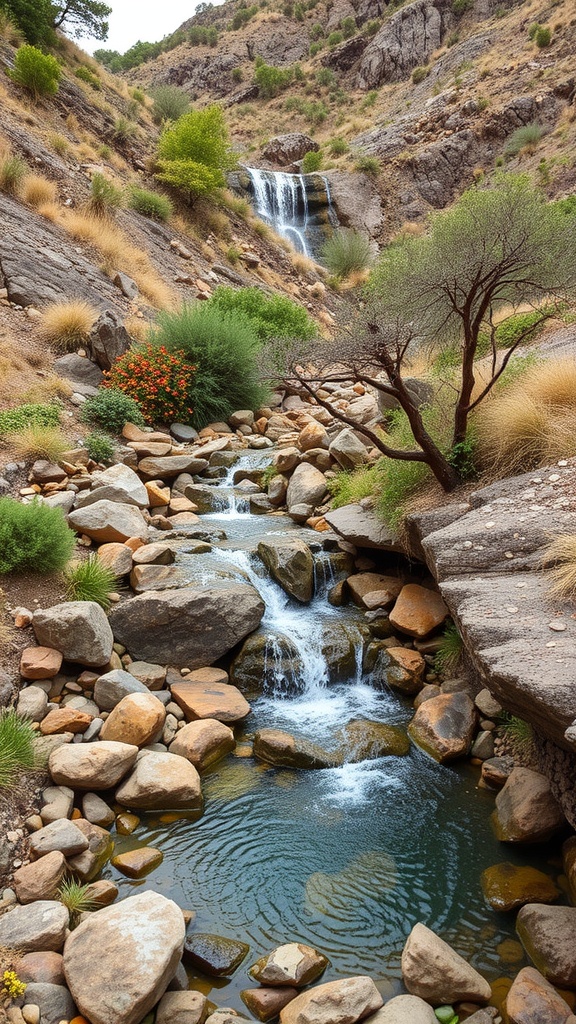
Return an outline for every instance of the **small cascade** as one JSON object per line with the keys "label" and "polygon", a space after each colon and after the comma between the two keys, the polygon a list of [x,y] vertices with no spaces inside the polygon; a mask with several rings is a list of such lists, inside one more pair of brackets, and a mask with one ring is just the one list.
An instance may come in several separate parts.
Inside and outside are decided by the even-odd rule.
{"label": "small cascade", "polygon": [[238,473],[243,470],[247,471],[265,466],[270,462],[266,452],[253,451],[241,456],[230,466],[226,470],[225,474],[218,483],[217,492],[219,511],[203,516],[207,519],[224,519],[228,520],[247,519],[251,518],[249,498],[237,491],[234,486],[234,480]]}
{"label": "small cascade", "polygon": [[290,241],[296,250],[313,258],[318,252],[326,236],[326,225],[337,226],[338,220],[331,202],[330,191],[327,179],[321,174],[306,175],[247,168],[256,213],[280,235]]}

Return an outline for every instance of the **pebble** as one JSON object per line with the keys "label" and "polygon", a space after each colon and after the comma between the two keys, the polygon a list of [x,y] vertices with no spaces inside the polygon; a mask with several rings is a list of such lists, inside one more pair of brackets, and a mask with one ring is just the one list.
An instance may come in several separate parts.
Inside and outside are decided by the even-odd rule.
{"label": "pebble", "polygon": [[553,622],[549,623],[549,628],[556,632],[560,632],[565,631],[567,627],[564,622],[559,621],[557,622]]}

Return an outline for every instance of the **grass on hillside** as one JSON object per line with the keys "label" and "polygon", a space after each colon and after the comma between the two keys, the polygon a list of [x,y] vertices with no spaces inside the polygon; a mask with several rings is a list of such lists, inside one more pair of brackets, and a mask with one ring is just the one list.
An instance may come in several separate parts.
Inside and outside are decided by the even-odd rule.
{"label": "grass on hillside", "polygon": [[64,571],[64,577],[66,584],[66,599],[70,601],[94,601],[107,611],[111,604],[110,595],[115,589],[117,578],[114,572],[100,561],[97,554],[91,553],[86,560],[71,564]]}
{"label": "grass on hillside", "polygon": [[32,423],[10,434],[10,445],[18,457],[25,460],[45,459],[52,463],[57,463],[61,458],[64,452],[70,448],[70,444],[59,427],[48,427],[36,423]]}
{"label": "grass on hillside", "polygon": [[38,174],[28,174],[23,178],[20,188],[20,196],[24,202],[33,208],[36,209],[51,203],[55,203],[57,196],[57,188],[55,184],[43,176]]}
{"label": "grass on hillside", "polygon": [[542,564],[546,570],[550,581],[549,594],[553,599],[563,601],[574,601],[576,597],[576,534],[565,534],[554,538],[544,550],[542,554]]}
{"label": "grass on hillside", "polygon": [[27,771],[33,771],[37,765],[34,747],[35,732],[28,721],[18,715],[14,709],[2,709],[0,713],[0,791],[10,789],[16,782],[20,774]]}
{"label": "grass on hillside", "polygon": [[40,323],[40,328],[43,338],[52,346],[60,352],[72,351],[87,343],[91,329],[98,316],[98,310],[87,302],[83,300],[69,300],[71,301],[52,303],[43,311]]}

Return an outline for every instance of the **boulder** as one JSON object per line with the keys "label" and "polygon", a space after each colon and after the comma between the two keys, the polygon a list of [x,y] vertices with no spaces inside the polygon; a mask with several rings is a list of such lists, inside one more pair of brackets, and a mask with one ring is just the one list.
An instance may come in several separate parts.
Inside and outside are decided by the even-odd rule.
{"label": "boulder", "polygon": [[23,679],[30,680],[52,679],[60,670],[63,658],[60,651],[47,647],[39,646],[24,649],[21,656],[19,671]]}
{"label": "boulder", "polygon": [[155,1024],[204,1024],[209,1011],[207,999],[200,991],[169,991],[164,994],[157,1007]]}
{"label": "boulder", "polygon": [[256,1017],[259,1021],[266,1022],[277,1018],[281,1010],[293,999],[298,995],[298,989],[286,986],[282,988],[261,987],[241,990],[240,996],[252,1015]]}
{"label": "boulder", "polygon": [[148,457],[139,462],[138,471],[144,476],[150,479],[171,479],[182,473],[188,473],[192,475],[201,474],[208,466],[207,459],[191,454],[160,457]]}
{"label": "boulder", "polygon": [[401,647],[387,648],[386,654],[388,661],[388,665],[385,671],[386,682],[393,688],[403,693],[410,695],[417,694],[422,688],[427,665],[421,652]]}
{"label": "boulder", "polygon": [[54,851],[61,851],[67,858],[83,852],[88,848],[88,841],[74,823],[66,818],[60,818],[50,823],[32,834],[30,838],[30,851],[34,857],[39,858]]}
{"label": "boulder", "polygon": [[94,601],[69,601],[44,609],[40,609],[34,613],[32,624],[36,639],[40,645],[54,648],[61,652],[65,660],[74,662],[90,667],[99,667],[108,663],[112,654],[113,636],[105,611]]}
{"label": "boulder", "polygon": [[84,733],[87,729],[93,720],[93,716],[86,712],[67,706],[62,706],[50,712],[42,721],[40,725],[40,730],[43,735],[49,735],[60,734],[68,732],[75,734]]}
{"label": "boulder", "polygon": [[55,360],[53,367],[54,373],[85,387],[95,389],[90,393],[95,394],[103,381],[103,374],[100,368],[91,360],[76,353],[68,353]]}
{"label": "boulder", "polygon": [[449,945],[432,931],[421,923],[417,923],[412,930],[405,944],[401,960],[402,977],[408,992],[436,1005],[468,1000],[481,1003],[488,1002],[491,996],[491,988],[488,982],[462,957]]}
{"label": "boulder", "polygon": [[14,872],[13,887],[18,901],[22,904],[32,903],[38,900],[49,900],[53,899],[66,871],[66,861],[63,853],[59,851],[53,851],[35,861],[20,868]]}
{"label": "boulder", "polygon": [[133,504],[120,503],[106,499],[98,499],[92,504],[73,510],[68,516],[68,522],[78,533],[83,534],[100,543],[111,542],[123,542],[132,537],[137,537],[143,540],[147,539],[148,533],[148,526],[139,509]]}
{"label": "boulder", "polygon": [[110,620],[116,639],[127,647],[134,659],[155,661],[194,668],[204,666],[218,660],[247,635],[258,627],[264,612],[264,603],[258,593],[252,586],[242,583],[226,583],[219,586],[200,586],[164,592],[148,591],[116,607],[110,614]]}
{"label": "boulder", "polygon": [[[374,600],[370,600],[370,607],[391,608],[402,590],[404,585],[401,580],[395,577],[373,572],[363,572],[350,575],[346,581],[346,588],[354,603],[363,608],[368,608],[365,599],[367,595],[374,595]],[[377,599],[377,603],[373,602]]]}
{"label": "boulder", "polygon": [[25,996],[26,1004],[38,1007],[40,1015],[40,1024],[60,1024],[61,1020],[71,1021],[77,1014],[76,1007],[68,989],[65,984],[54,984],[42,982],[34,982],[26,986]]}
{"label": "boulder", "polygon": [[366,1019],[365,1024],[438,1024],[438,1020],[431,1006],[417,995],[399,995],[390,1000],[372,1016]]}
{"label": "boulder", "polygon": [[316,769],[334,767],[341,763],[340,756],[327,751],[312,742],[278,729],[262,729],[255,734],[253,748],[254,756],[260,760],[273,765],[301,769]]}
{"label": "boulder", "polygon": [[20,959],[20,964],[18,973],[21,980],[28,984],[32,982],[42,982],[59,985],[65,983],[63,971],[63,959],[61,953],[51,952],[31,952],[23,955]]}
{"label": "boulder", "polygon": [[467,754],[471,745],[477,721],[477,713],[473,702],[469,696],[463,692],[440,694],[422,703],[417,710],[408,730],[414,742],[441,763],[447,763]]}
{"label": "boulder", "polygon": [[48,951],[61,952],[69,924],[69,912],[60,902],[43,900],[26,905],[17,905],[0,917],[0,947],[6,947],[24,953],[40,951]]}
{"label": "boulder", "polygon": [[280,1024],[355,1024],[372,1014],[382,1006],[383,1000],[372,979],[366,976],[356,976],[322,984],[302,993],[289,1003],[280,1013]]}
{"label": "boulder", "polygon": [[100,910],[81,923],[68,937],[64,951],[64,972],[69,989],[81,1013],[93,1024],[138,1024],[159,1000],[173,976],[180,960],[184,943],[185,929],[182,912],[174,902],[155,892],[148,891],[130,897],[111,907]]}
{"label": "boulder", "polygon": [[314,449],[328,449],[330,443],[328,437],[325,427],[319,422],[312,420],[302,428],[298,436],[297,445],[302,452],[307,452]]}
{"label": "boulder", "polygon": [[357,547],[402,552],[402,547],[398,539],[384,522],[372,511],[355,502],[333,510],[325,514],[326,521],[335,532]]}
{"label": "boulder", "polygon": [[33,686],[29,686],[20,691],[16,707],[16,711],[18,715],[33,722],[41,722],[46,715],[48,700],[47,694],[39,687]]}
{"label": "boulder", "polygon": [[184,960],[210,977],[230,977],[246,957],[250,947],[245,943],[216,935],[195,932],[187,937],[184,947]]}
{"label": "boulder", "polygon": [[408,754],[410,749],[410,742],[406,734],[401,728],[370,720],[356,720],[348,723],[337,736],[340,746],[340,758],[343,763],[354,763],[386,756],[404,756]]}
{"label": "boulder", "polygon": [[166,667],[164,666],[142,661],[134,661],[127,666],[128,672],[147,687],[151,691],[162,690],[166,679]]}
{"label": "boulder", "polygon": [[113,849],[113,842],[108,831],[81,818],[74,819],[74,823],[85,837],[88,843],[88,849],[77,855],[68,858],[69,867],[83,884],[94,879],[109,858]]}
{"label": "boulder", "polygon": [[129,693],[115,706],[104,723],[100,732],[101,740],[117,741],[141,747],[153,742],[161,733],[166,716],[164,705],[151,693]]}
{"label": "boulder", "polygon": [[333,457],[343,470],[350,471],[367,461],[367,450],[365,445],[358,437],[352,429],[348,427],[340,431],[331,443],[329,447],[329,453]]}
{"label": "boulder", "polygon": [[564,873],[567,879],[570,902],[576,906],[576,836],[571,836],[563,845],[562,849],[563,857],[563,865]]}
{"label": "boulder", "polygon": [[115,814],[111,807],[95,793],[87,792],[82,796],[82,810],[85,819],[91,823],[99,826],[103,828],[107,828],[112,825],[115,819]]}
{"label": "boulder", "polygon": [[129,878],[138,879],[143,877],[162,863],[163,855],[160,850],[147,846],[128,851],[120,854],[112,858],[111,862],[114,867]]}
{"label": "boulder", "polygon": [[482,873],[481,880],[483,895],[492,908],[499,911],[510,911],[528,903],[552,903],[560,896],[560,892],[549,876],[530,866],[520,866],[507,863],[502,863],[490,866]]}
{"label": "boulder", "polygon": [[268,537],[258,543],[258,554],[273,577],[288,594],[303,603],[309,603],[313,597],[314,589],[314,560],[308,545],[300,539]]}
{"label": "boulder", "polygon": [[506,998],[506,1011],[510,1024],[574,1024],[576,1019],[565,1001],[537,970],[525,966],[516,976]]}
{"label": "boulder", "polygon": [[377,88],[386,82],[396,82],[408,77],[414,67],[426,65],[434,52],[441,44],[444,36],[454,23],[451,5],[439,0],[414,0],[410,4],[387,19],[370,41],[363,54],[356,80],[356,87],[365,90]]}
{"label": "boulder", "polygon": [[[146,488],[135,471],[123,463],[119,463],[92,475],[92,489],[88,494],[96,500],[108,500],[115,503],[134,505],[142,509],[147,508],[149,503],[148,494]],[[82,507],[78,501],[76,507]]]}
{"label": "boulder", "polygon": [[201,772],[231,751],[236,745],[232,729],[216,719],[205,719],[191,722],[177,732],[176,737],[170,745],[169,751],[184,757],[193,764],[196,769]]}
{"label": "boulder", "polygon": [[126,807],[145,810],[155,810],[198,809],[203,805],[199,775],[195,768],[188,760],[173,753],[153,752],[146,751],[141,753],[132,772],[119,787],[116,793],[116,801]]}
{"label": "boulder", "polygon": [[311,465],[306,463],[301,463],[296,468],[291,476],[287,491],[286,501],[289,508],[300,505],[308,505],[314,508],[322,502],[326,493],[326,477]]}
{"label": "boulder", "polygon": [[501,841],[520,843],[537,843],[546,841],[565,826],[564,815],[553,796],[547,778],[529,768],[517,767],[511,773],[504,786],[496,797],[496,808],[492,816],[492,821],[497,838]]}
{"label": "boulder", "polygon": [[[89,339],[89,346],[92,357],[102,370],[109,370],[119,356],[123,355],[130,347],[132,340],[116,311],[109,309],[103,312],[92,326]],[[115,276],[124,278],[126,276],[118,274]]]}
{"label": "boulder", "polygon": [[113,669],[112,671],[105,673],[98,678],[94,687],[94,700],[101,711],[110,711],[128,695],[138,693],[145,695],[150,693],[147,686],[131,673],[120,669]]}
{"label": "boulder", "polygon": [[[173,699],[184,712],[187,720],[206,719],[215,719],[221,722],[234,722],[242,720],[250,713],[250,706],[237,687],[224,682],[196,679],[192,677],[200,673],[192,673],[180,682],[172,684],[171,689]],[[221,670],[198,670],[204,674],[208,671],[226,676]]]}
{"label": "boulder", "polygon": [[528,955],[542,975],[553,985],[569,989],[576,989],[576,907],[559,906],[555,907],[535,903],[525,905],[518,913],[516,924],[517,933]]}
{"label": "boulder", "polygon": [[70,818],[72,814],[74,802],[74,791],[68,787],[60,786],[50,786],[42,791],[42,806],[40,812],[41,819],[44,825],[61,818]]}
{"label": "boulder", "polygon": [[174,563],[175,557],[173,550],[168,544],[164,544],[160,542],[156,542],[140,547],[133,555],[133,561],[135,565],[153,564],[162,565],[168,565]]}
{"label": "boulder", "polygon": [[105,790],[117,785],[135,763],[138,751],[136,746],[110,741],[102,741],[94,743],[62,745],[50,754],[48,765],[51,776],[56,783],[83,790]]}
{"label": "boulder", "polygon": [[390,614],[390,622],[394,628],[407,635],[420,640],[424,639],[441,626],[448,615],[448,609],[439,593],[416,584],[408,584],[403,587],[397,600]]}
{"label": "boulder", "polygon": [[317,980],[331,963],[325,956],[309,946],[299,943],[289,943],[276,948],[272,952],[258,960],[249,970],[250,976],[263,985],[280,986],[291,986],[297,988],[302,988]]}
{"label": "boulder", "polygon": [[276,452],[273,458],[273,464],[278,473],[287,474],[291,473],[299,463],[301,458],[301,452],[295,447],[285,447]]}
{"label": "boulder", "polygon": [[300,132],[292,132],[275,136],[268,141],[262,152],[263,159],[283,167],[301,160],[307,152],[319,150],[319,145],[312,138]]}

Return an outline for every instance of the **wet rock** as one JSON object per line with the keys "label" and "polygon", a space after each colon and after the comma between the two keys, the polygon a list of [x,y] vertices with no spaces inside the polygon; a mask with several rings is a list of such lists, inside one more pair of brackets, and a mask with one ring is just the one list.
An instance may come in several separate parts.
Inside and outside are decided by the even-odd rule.
{"label": "wet rock", "polygon": [[287,1004],[298,995],[298,989],[292,987],[276,988],[259,987],[259,988],[241,990],[240,996],[252,1015],[260,1021],[265,1022],[275,1019]]}
{"label": "wet rock", "polygon": [[61,652],[52,648],[39,646],[24,649],[21,656],[19,671],[23,679],[30,680],[52,679],[60,670],[63,658]]}
{"label": "wet rock", "polygon": [[33,855],[39,858],[54,851],[60,851],[67,857],[83,852],[88,846],[88,842],[81,832],[72,821],[64,818],[52,822],[32,834],[30,841],[30,849]]}
{"label": "wet rock", "polygon": [[308,464],[302,463],[297,466],[292,475],[288,486],[286,499],[289,510],[294,506],[305,505],[315,508],[323,499],[326,493],[326,478],[321,472]]}
{"label": "wet rock", "polygon": [[269,764],[286,767],[301,769],[309,769],[333,767],[341,763],[339,755],[324,750],[319,746],[309,741],[278,729],[262,729],[255,734],[253,751],[255,757]]}
{"label": "wet rock", "polygon": [[194,483],[186,486],[184,493],[186,497],[197,506],[197,512],[200,514],[212,513],[222,508],[222,500],[216,488],[205,484]]}
{"label": "wet rock", "polygon": [[385,671],[386,682],[393,688],[409,695],[417,694],[422,689],[426,667],[426,663],[422,655],[417,651],[399,647],[388,647],[387,652],[388,665]]}
{"label": "wet rock", "polygon": [[[172,698],[183,711],[188,720],[205,719],[215,719],[221,722],[235,722],[244,719],[250,712],[250,706],[237,688],[227,683],[215,681],[211,682],[209,678],[204,682],[200,679],[193,678],[196,673],[192,673],[180,682],[172,684],[171,688]],[[222,675],[221,670],[208,670],[215,674]]]}
{"label": "wet rock", "polygon": [[117,785],[135,763],[138,752],[137,746],[114,742],[99,741],[94,743],[63,745],[50,754],[48,765],[51,776],[56,783],[83,790],[104,790]]}
{"label": "wet rock", "polygon": [[164,705],[151,693],[129,693],[113,708],[101,729],[100,735],[101,739],[122,742],[140,747],[145,746],[161,734],[166,716]]}
{"label": "wet rock", "polygon": [[551,792],[548,779],[528,768],[517,767],[512,772],[503,788],[496,797],[496,809],[492,816],[492,821],[497,838],[502,841],[521,843],[536,843],[545,841],[565,826],[565,819]]}
{"label": "wet rock", "polygon": [[260,596],[251,585],[240,583],[226,583],[219,586],[197,587],[165,592],[151,591],[140,595],[116,607],[110,614],[110,620],[116,639],[126,647],[134,658],[196,668],[216,661],[258,626],[264,612],[264,604]]}
{"label": "wet rock", "polygon": [[317,980],[329,965],[330,961],[312,947],[299,943],[290,943],[276,948],[272,952],[258,960],[249,970],[250,976],[263,985],[280,986],[292,986],[296,988],[302,988]]}
{"label": "wet rock", "polygon": [[487,981],[444,941],[432,931],[419,922],[413,928],[404,947],[401,963],[403,981],[409,992],[433,1004],[451,1004],[458,1001],[467,1000],[483,1003],[491,998],[491,988]]}
{"label": "wet rock", "polygon": [[304,541],[297,539],[283,539],[267,538],[258,543],[258,554],[273,577],[287,593],[302,603],[309,603],[313,597],[314,587],[314,560],[309,547]]}
{"label": "wet rock", "polygon": [[145,751],[140,754],[133,771],[119,787],[116,793],[116,801],[126,807],[145,810],[198,809],[202,806],[201,788],[198,773],[192,764],[184,758],[172,753],[151,752]]}
{"label": "wet rock", "polygon": [[372,980],[366,976],[356,976],[322,984],[302,993],[293,1000],[281,1011],[280,1018],[281,1024],[353,1024],[372,1014],[382,1006],[383,1000]]}
{"label": "wet rock", "polygon": [[562,848],[563,856],[563,866],[565,875],[566,875],[571,902],[576,905],[576,836],[573,836],[564,843]]}
{"label": "wet rock", "polygon": [[394,628],[407,635],[421,640],[426,638],[443,623],[448,614],[448,609],[441,596],[436,591],[430,590],[417,584],[408,584],[403,587],[397,600],[390,614],[390,622]]}
{"label": "wet rock", "polygon": [[331,511],[325,514],[326,521],[335,532],[357,547],[401,552],[402,548],[398,540],[386,524],[373,512],[356,503],[352,503]]}
{"label": "wet rock", "polygon": [[34,613],[32,625],[38,644],[56,649],[62,653],[65,660],[79,663],[88,667],[97,667],[107,664],[112,654],[113,636],[106,614],[97,603],[90,601],[69,601],[44,609],[40,609]]}
{"label": "wet rock", "polygon": [[564,988],[572,989],[576,987],[576,907],[553,907],[534,903],[525,905],[518,913],[516,927],[518,935],[528,955],[536,967],[551,984]]}
{"label": "wet rock", "polygon": [[114,867],[129,878],[138,879],[143,877],[162,863],[163,855],[160,850],[150,847],[140,847],[140,848],[123,853],[113,857],[111,862]]}
{"label": "wet rock", "polygon": [[489,867],[482,873],[481,882],[484,897],[494,910],[507,911],[515,909],[527,903],[551,903],[558,899],[560,892],[549,876],[538,870],[529,866],[519,866],[508,863],[501,863]]}
{"label": "wet rock", "polygon": [[149,691],[145,683],[141,681],[131,673],[120,669],[113,669],[112,671],[105,673],[98,678],[94,687],[94,700],[101,711],[112,711],[127,695],[138,693],[149,696]]}
{"label": "wet rock", "polygon": [[506,998],[506,1012],[511,1024],[571,1024],[576,1019],[572,1014],[569,1006],[564,1000],[536,969],[527,966],[521,970],[515,978]]}
{"label": "wet rock", "polygon": [[422,999],[414,995],[399,995],[390,1000],[372,1016],[365,1020],[365,1024],[438,1024],[438,1020],[431,1006]]}
{"label": "wet rock", "polygon": [[184,757],[192,763],[200,773],[235,748],[236,743],[232,729],[215,719],[205,719],[191,722],[178,731],[176,736],[169,748],[170,752]]}
{"label": "wet rock", "polygon": [[492,788],[500,789],[504,786],[514,767],[514,760],[510,757],[507,756],[503,757],[494,757],[484,761],[481,770],[481,775],[482,781]]}
{"label": "wet rock", "polygon": [[60,1024],[61,1020],[71,1021],[76,1015],[76,1007],[68,989],[65,985],[36,982],[27,985],[25,996],[27,1004],[37,1006],[40,1012],[40,1024]]}
{"label": "wet rock", "polygon": [[122,503],[105,499],[99,499],[83,508],[76,509],[69,513],[68,519],[69,523],[78,533],[83,534],[100,543],[113,542],[123,542],[132,537],[137,537],[143,540],[147,539],[148,533],[148,526],[141,513],[135,505]]}
{"label": "wet rock", "polygon": [[466,693],[459,692],[450,694],[442,694],[427,701],[420,705],[408,729],[410,735],[415,742],[435,759],[441,763],[449,762],[467,754],[470,748],[476,725],[477,714],[473,702]]}
{"label": "wet rock", "polygon": [[387,756],[403,756],[409,753],[410,742],[405,732],[400,728],[379,722],[360,720],[348,723],[337,736],[340,745],[340,755],[343,763],[355,763]]}
{"label": "wet rock", "polygon": [[23,953],[42,951],[61,952],[69,922],[69,913],[62,903],[54,901],[38,901],[27,905],[17,905],[0,917],[0,946],[17,949]]}
{"label": "wet rock", "polygon": [[[138,1024],[162,996],[180,961],[184,942],[185,931],[182,913],[174,902],[157,893],[145,892],[126,899],[91,916],[76,928],[67,939],[64,954],[64,970],[67,983],[81,1013],[93,1024]],[[97,970],[94,961],[94,950],[98,951]]]}
{"label": "wet rock", "polygon": [[[376,607],[388,609],[394,604],[404,586],[403,582],[395,577],[372,572],[363,572],[350,575],[346,581],[346,588],[354,603],[363,608],[372,608]],[[365,600],[367,595],[374,595],[374,599],[367,604]]]}
{"label": "wet rock", "polygon": [[49,900],[53,899],[66,871],[66,862],[63,852],[54,851],[42,857],[38,860],[20,868],[14,873],[13,886],[18,901],[23,904],[33,903],[38,900]]}
{"label": "wet rock", "polygon": [[208,466],[208,460],[193,454],[161,457],[148,457],[139,462],[138,471],[144,476],[150,479],[171,479],[182,473],[189,473],[193,475],[202,473]]}
{"label": "wet rock", "polygon": [[246,957],[250,947],[244,943],[216,935],[203,933],[193,933],[185,940],[184,951],[184,959],[188,963],[199,969],[210,977],[230,977]]}
{"label": "wet rock", "polygon": [[164,994],[157,1007],[155,1024],[204,1024],[209,1010],[206,996],[196,991],[169,991]]}

